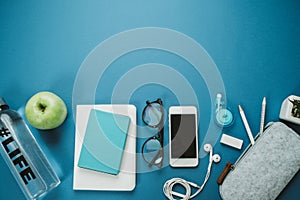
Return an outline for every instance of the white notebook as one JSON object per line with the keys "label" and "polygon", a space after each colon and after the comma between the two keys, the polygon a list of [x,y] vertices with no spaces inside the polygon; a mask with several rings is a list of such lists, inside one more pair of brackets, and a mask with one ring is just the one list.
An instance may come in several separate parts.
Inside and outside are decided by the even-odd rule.
{"label": "white notebook", "polygon": [[[134,105],[77,105],[76,114],[76,127],[75,142],[74,161],[74,165],[73,190],[92,190],[115,191],[131,191],[135,188],[136,182],[136,109]],[[85,132],[87,126],[89,114],[92,109],[94,109],[112,113],[117,114],[125,115],[129,117],[131,122],[130,123],[127,137],[122,161],[119,174],[115,175],[105,173],[97,171],[86,169],[78,167],[78,162]]]}

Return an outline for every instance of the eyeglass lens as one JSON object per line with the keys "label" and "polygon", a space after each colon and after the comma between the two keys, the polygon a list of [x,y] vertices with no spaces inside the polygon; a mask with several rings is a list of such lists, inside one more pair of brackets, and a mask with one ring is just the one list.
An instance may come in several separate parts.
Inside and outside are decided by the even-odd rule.
{"label": "eyeglass lens", "polygon": [[145,108],[145,112],[143,118],[144,116],[144,122],[148,125],[154,127],[158,126],[162,120],[163,114],[161,110],[161,105],[158,103],[151,103]]}
{"label": "eyeglass lens", "polygon": [[162,154],[160,153],[161,147],[161,145],[158,139],[156,138],[151,138],[146,142],[144,146],[143,153],[144,158],[148,163],[153,164],[159,164],[162,160]]}

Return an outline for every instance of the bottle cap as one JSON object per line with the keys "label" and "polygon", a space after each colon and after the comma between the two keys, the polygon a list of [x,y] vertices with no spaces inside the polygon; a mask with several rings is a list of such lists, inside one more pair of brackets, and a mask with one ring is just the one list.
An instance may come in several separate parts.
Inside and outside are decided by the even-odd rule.
{"label": "bottle cap", "polygon": [[0,110],[8,109],[9,107],[4,99],[5,98],[0,97]]}
{"label": "bottle cap", "polygon": [[216,116],[216,120],[217,124],[221,126],[227,128],[225,127],[229,127],[233,124],[234,118],[232,112],[228,109],[222,109],[218,112],[217,112]]}

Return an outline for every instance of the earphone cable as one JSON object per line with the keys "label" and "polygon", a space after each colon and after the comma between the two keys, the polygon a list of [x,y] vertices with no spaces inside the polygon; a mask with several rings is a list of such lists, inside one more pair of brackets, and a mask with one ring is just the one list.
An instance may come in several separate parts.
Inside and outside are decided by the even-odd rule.
{"label": "earphone cable", "polygon": [[[186,181],[185,179],[179,178],[173,178],[166,181],[163,187],[163,191],[166,197],[170,200],[176,200],[172,197],[175,196],[177,196],[182,198],[182,200],[186,200],[191,199],[198,195],[201,192],[209,178],[212,166],[213,160],[212,151],[210,151],[209,162],[206,175],[204,181],[201,186],[199,186],[196,184],[192,182]],[[175,184],[179,184],[181,185],[186,189],[186,193],[185,195],[174,191],[173,190],[174,185],[177,185]],[[191,186],[198,189],[197,190],[193,195],[191,192]]]}

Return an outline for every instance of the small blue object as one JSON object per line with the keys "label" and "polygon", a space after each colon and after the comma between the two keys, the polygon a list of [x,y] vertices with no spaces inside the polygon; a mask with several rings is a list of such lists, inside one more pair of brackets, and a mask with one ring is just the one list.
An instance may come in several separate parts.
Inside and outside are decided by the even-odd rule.
{"label": "small blue object", "polygon": [[88,122],[78,163],[78,166],[84,168],[94,170],[111,174],[116,175],[119,173],[120,168],[125,145],[128,131],[130,123],[130,118],[127,116],[105,112],[98,110],[92,109],[89,116]]}
{"label": "small blue object", "polygon": [[216,114],[216,122],[218,125],[227,128],[225,127],[230,127],[233,123],[233,115],[231,111],[227,109],[220,109]]}

